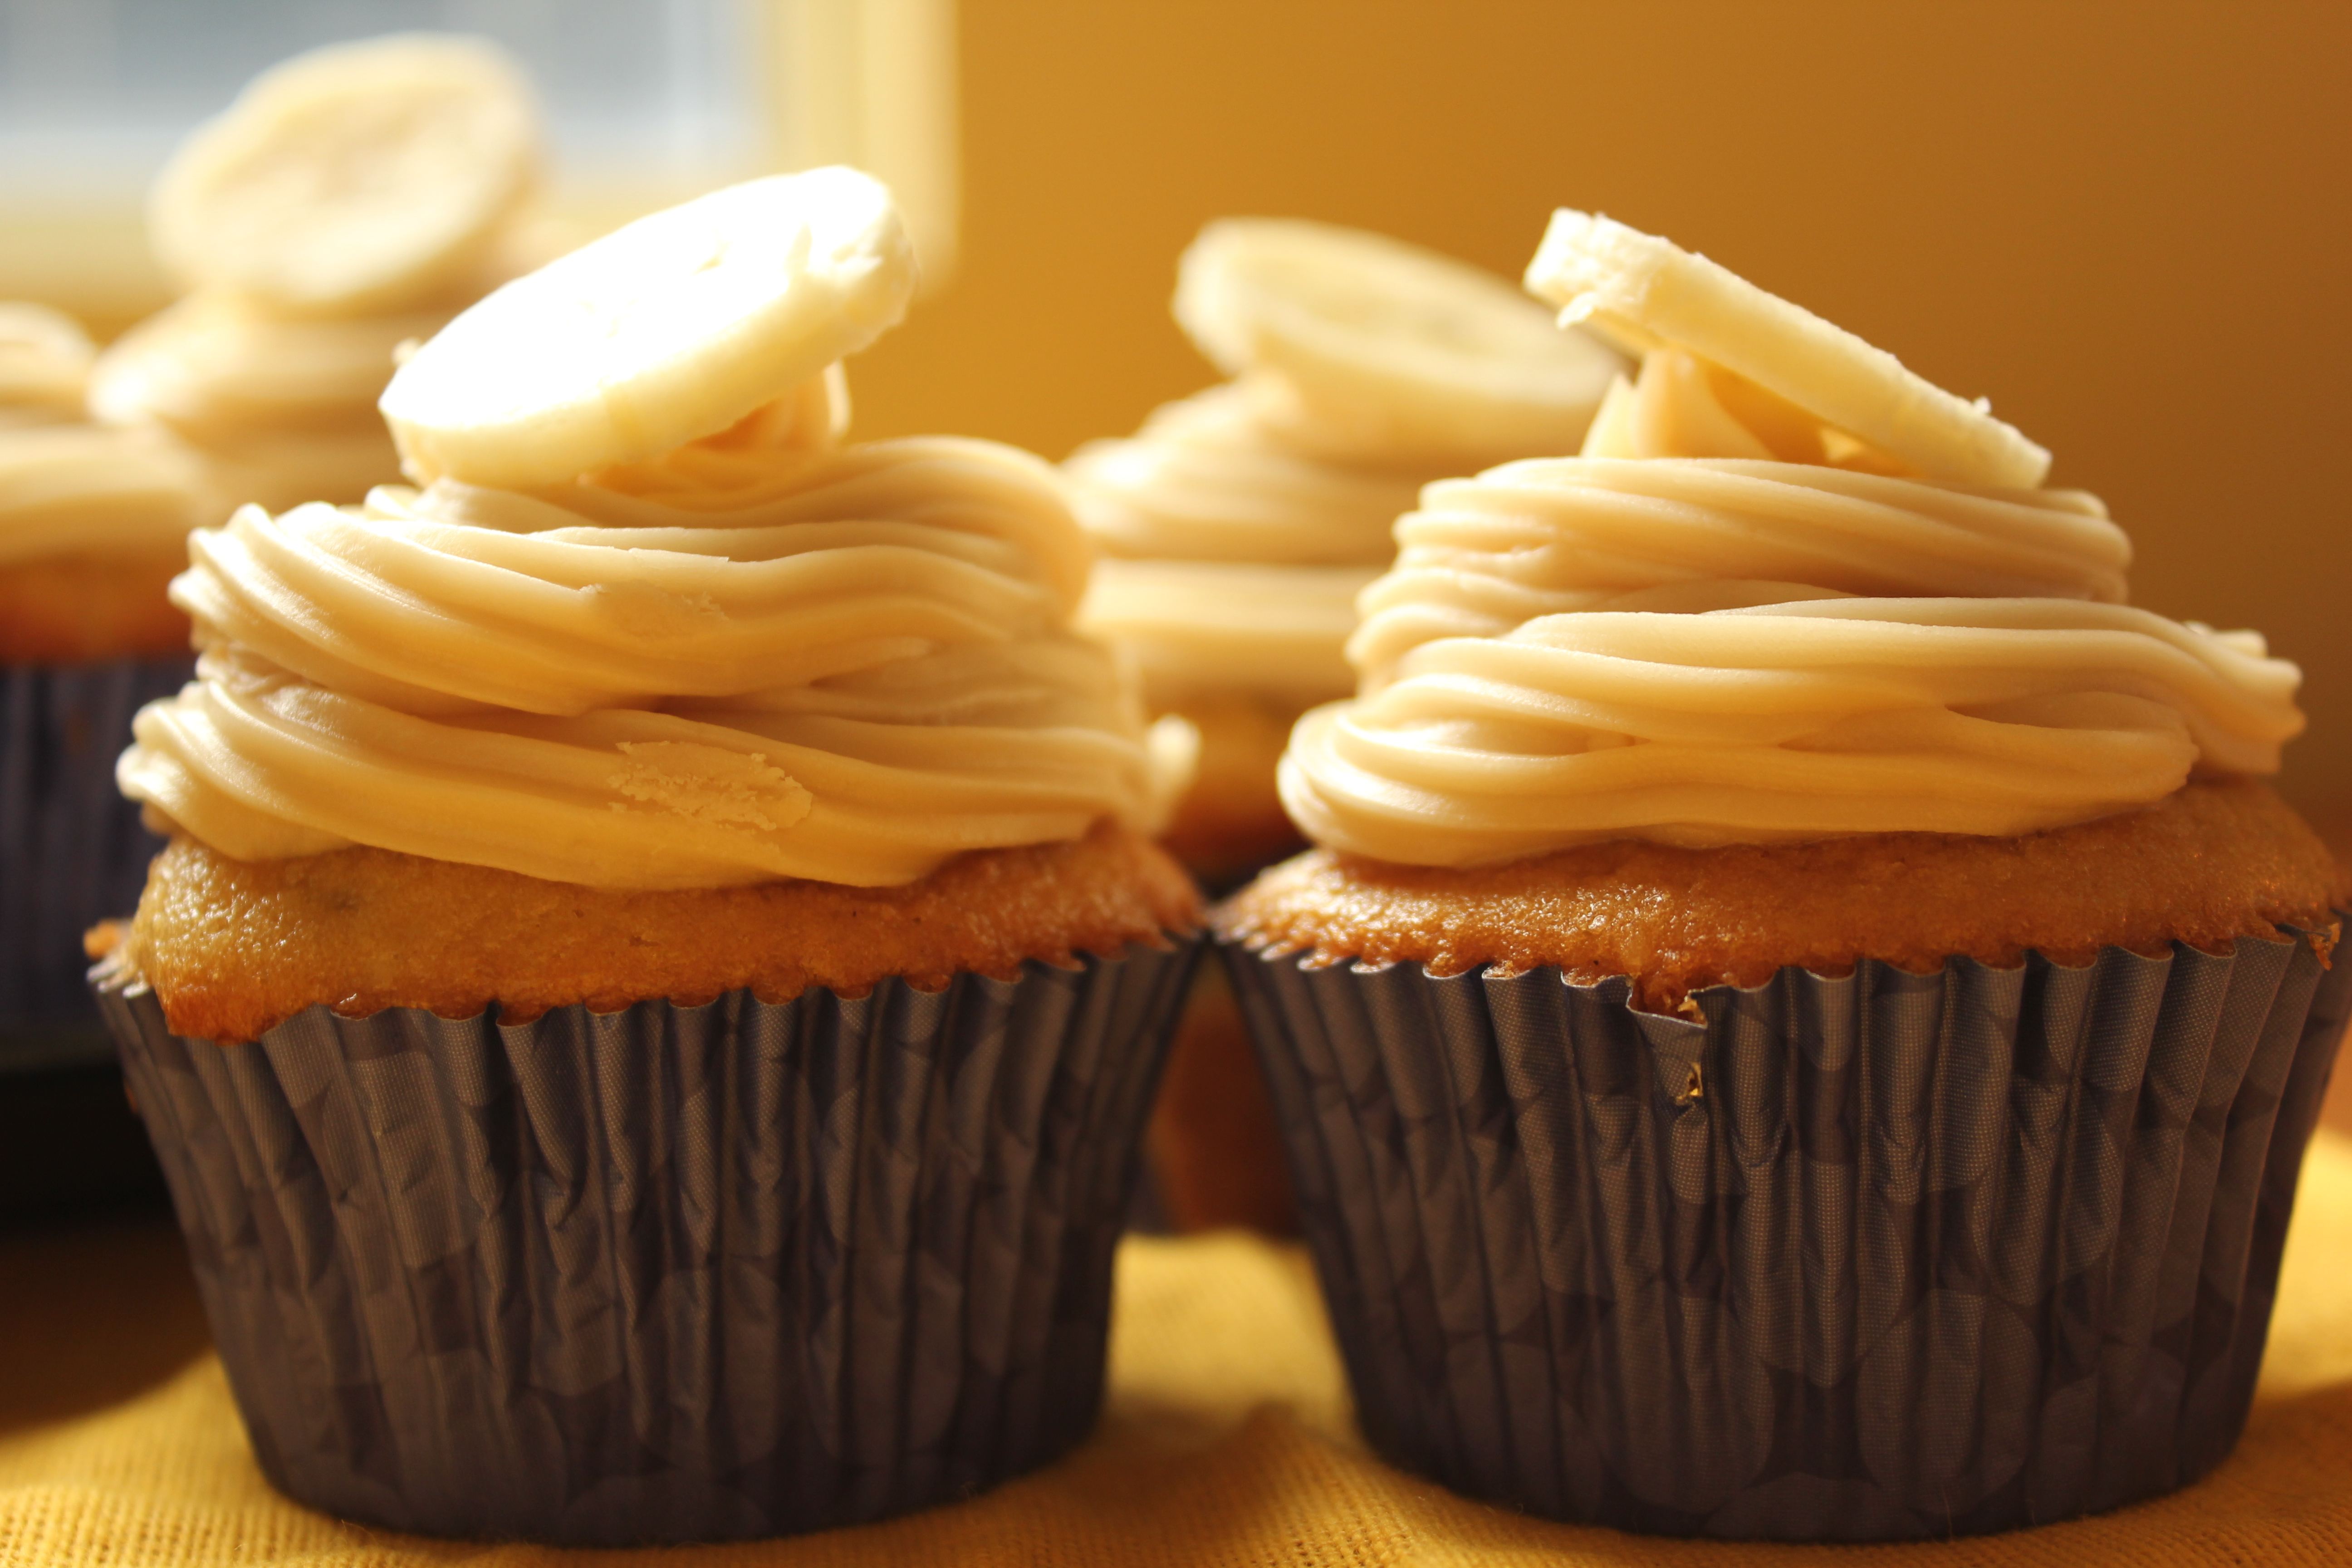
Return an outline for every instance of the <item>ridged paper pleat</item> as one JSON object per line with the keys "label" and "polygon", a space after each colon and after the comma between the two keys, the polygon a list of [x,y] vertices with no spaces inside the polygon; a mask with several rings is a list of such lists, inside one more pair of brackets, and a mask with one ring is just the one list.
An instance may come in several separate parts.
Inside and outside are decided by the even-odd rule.
{"label": "ridged paper pleat", "polygon": [[0,1071],[106,1061],[110,1054],[85,982],[84,931],[136,905],[150,860],[163,844],[141,826],[139,805],[123,799],[114,782],[114,762],[131,739],[131,719],[145,701],[176,691],[193,671],[191,657],[0,668]]}
{"label": "ridged paper pleat", "polygon": [[1013,983],[964,974],[936,994],[889,980],[856,1000],[820,991],[775,1005],[737,992],[700,1008],[652,1000],[608,1016],[572,1006],[519,1026],[395,1008],[354,1020],[315,1007],[250,1044],[226,1047],[173,1037],[146,988],[102,981],[99,990],[172,1188],[222,1357],[263,1469],[291,1497],[345,1517],[423,1532],[596,1543],[750,1537],[856,1522],[964,1495],[1053,1458],[1091,1427],[1101,1389],[1112,1253],[1135,1175],[1141,1123],[1196,949],[1189,941],[1062,968],[1034,963]]}
{"label": "ridged paper pleat", "polygon": [[1786,968],[1762,987],[1700,992],[1696,1018],[1634,1011],[1626,980],[1571,985],[1555,970],[1436,979],[1415,966],[1329,966],[1225,948],[1286,1128],[1303,1213],[1369,1440],[1388,1458],[1465,1492],[1549,1516],[1668,1534],[1861,1540],[1993,1531],[2107,1509],[2187,1484],[2228,1454],[2250,1404],[2301,1158],[2352,999],[2352,965],[2325,966],[2322,945],[2293,931],[2217,956],[2181,946],[2156,960],[2113,948],[2084,968],[2032,957],[2011,970],[1956,958],[1928,975],[1867,962],[1842,979]]}

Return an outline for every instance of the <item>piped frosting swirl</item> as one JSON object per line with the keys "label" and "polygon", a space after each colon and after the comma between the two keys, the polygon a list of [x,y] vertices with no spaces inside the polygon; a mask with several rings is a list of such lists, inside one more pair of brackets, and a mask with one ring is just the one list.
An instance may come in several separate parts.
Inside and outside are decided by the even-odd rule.
{"label": "piped frosting swirl", "polygon": [[1581,458],[1516,463],[1429,489],[1421,510],[1400,521],[1398,564],[1362,595],[1363,622],[1349,647],[1362,694],[1302,718],[1281,769],[1284,805],[1313,839],[1330,847],[1405,863],[1470,866],[1612,837],[1704,846],[1898,830],[2022,835],[2156,802],[2196,773],[2266,774],[2304,722],[2293,701],[2300,675],[2252,632],[2220,633],[2124,605],[2129,544],[2092,496],[1931,481],[1742,379],[1671,346],[1650,351],[1637,383],[1620,383],[1597,417]]}
{"label": "piped frosting swirl", "polygon": [[142,712],[118,774],[126,792],[234,858],[275,858],[362,844],[566,881],[634,888],[709,887],[798,876],[861,886],[906,883],[961,851],[1074,837],[1102,816],[1149,826],[1161,795],[1141,713],[1107,651],[1069,630],[1089,554],[1052,469],[1024,453],[944,437],[831,448],[830,433],[770,412],[660,458],[530,494],[439,482],[422,491],[387,486],[356,507],[301,506],[277,517],[252,506],[192,541],[193,566],[173,586],[204,649],[196,683]]}

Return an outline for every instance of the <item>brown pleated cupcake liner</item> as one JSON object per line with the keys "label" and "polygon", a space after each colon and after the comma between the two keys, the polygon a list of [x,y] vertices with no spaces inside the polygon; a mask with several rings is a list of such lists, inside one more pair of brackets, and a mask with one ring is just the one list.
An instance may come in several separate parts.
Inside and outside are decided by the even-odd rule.
{"label": "brown pleated cupcake liner", "polygon": [[0,1073],[110,1064],[113,1053],[85,983],[84,931],[136,905],[151,859],[163,844],[142,826],[139,805],[123,799],[113,780],[116,759],[130,741],[131,718],[143,702],[175,692],[193,672],[192,656],[0,668]]}
{"label": "brown pleated cupcake liner", "polygon": [[853,999],[820,990],[776,1005],[739,991],[699,1008],[651,1000],[607,1016],[572,1006],[521,1025],[397,1008],[351,1019],[316,1006],[249,1044],[226,1047],[173,1037],[144,984],[100,971],[92,977],[168,1178],[218,1347],[262,1468],[291,1498],[354,1521],[429,1533],[607,1544],[756,1537],[860,1522],[971,1494],[1059,1456],[1092,1426],[1102,1384],[1113,1251],[1136,1175],[1142,1121],[1199,944],[1188,937],[1064,968],[1033,962],[1012,982],[965,973],[936,994],[892,979]]}
{"label": "brown pleated cupcake liner", "polygon": [[2214,1468],[2234,1445],[2252,1398],[2301,1161],[2352,1000],[2352,965],[2326,966],[2326,942],[2290,930],[2218,956],[2180,945],[2160,959],[2114,949],[2076,968],[2035,954],[2009,970],[1955,957],[1928,975],[1867,962],[1842,979],[1786,968],[1761,987],[1700,992],[1696,1017],[1636,1012],[1626,979],[1571,984],[1556,970],[1436,978],[1417,966],[1328,966],[1225,946],[1285,1128],[1300,1205],[1368,1439],[1383,1457],[1465,1493],[1542,1515],[1660,1534],[1871,1541],[1997,1531],[2102,1510],[2181,1487]]}

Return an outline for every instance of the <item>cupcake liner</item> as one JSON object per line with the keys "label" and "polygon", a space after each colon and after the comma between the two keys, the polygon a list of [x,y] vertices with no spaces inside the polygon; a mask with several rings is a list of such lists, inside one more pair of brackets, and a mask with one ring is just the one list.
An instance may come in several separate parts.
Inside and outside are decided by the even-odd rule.
{"label": "cupcake liner", "polygon": [[607,1544],[753,1537],[855,1523],[966,1495],[1054,1458],[1091,1428],[1102,1384],[1112,1256],[1135,1176],[1141,1124],[1198,944],[1189,940],[1062,967],[1032,962],[1011,982],[966,973],[932,994],[891,979],[854,999],[821,990],[773,1005],[738,991],[699,1008],[654,999],[603,1016],[575,1005],[520,1025],[397,1008],[354,1019],[316,1006],[249,1044],[226,1047],[173,1037],[144,984],[93,976],[171,1187],[220,1352],[262,1468],[290,1497],[352,1520],[429,1533]]}
{"label": "cupcake liner", "polygon": [[145,701],[174,692],[193,673],[192,656],[0,668],[0,1073],[110,1062],[112,1051],[88,992],[82,937],[88,927],[136,905],[151,859],[163,844],[141,826],[138,805],[123,800],[114,782],[114,762],[131,738],[131,719]]}
{"label": "cupcake liner", "polygon": [[1223,951],[1283,1117],[1301,1208],[1368,1439],[1385,1458],[1464,1492],[1547,1516],[1664,1534],[1858,1541],[1996,1531],[2100,1510],[2186,1485],[2232,1447],[2251,1401],[2302,1155],[2352,999],[2352,964],[2326,967],[2326,942],[2293,931],[2215,956],[2179,944],[2160,959],[2111,948],[2086,967],[2030,957],[2006,970],[1956,957],[1927,975],[1867,962],[1842,979],[1786,967],[1761,987],[1699,992],[1691,1016],[1634,1011],[1628,980],[1571,984],[1556,970],[1436,978],[1416,966],[1327,966],[1229,944]]}

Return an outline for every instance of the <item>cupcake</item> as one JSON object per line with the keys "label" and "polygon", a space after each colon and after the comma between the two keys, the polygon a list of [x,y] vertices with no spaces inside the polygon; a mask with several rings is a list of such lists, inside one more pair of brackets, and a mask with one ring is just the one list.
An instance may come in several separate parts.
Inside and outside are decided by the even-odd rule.
{"label": "cupcake", "polygon": [[1360,694],[1302,718],[1281,763],[1284,803],[1317,848],[1263,875],[1213,917],[1280,1110],[1306,1218],[1369,1440],[1386,1457],[1464,1491],[1547,1515],[1662,1533],[1832,1540],[1989,1531],[2103,1510],[2187,1484],[2230,1451],[2251,1398],[2300,1158],[2352,995],[2331,957],[2339,890],[2325,847],[2260,782],[2297,731],[2297,673],[2252,634],[2173,622],[2126,604],[2129,544],[2093,496],[2042,487],[2049,456],[1988,412],[1928,384],[1889,356],[1704,259],[1604,219],[1560,212],[1528,273],[1530,289],[1643,354],[1638,374],[1614,384],[1578,458],[1516,462],[1426,490],[1349,646]]}
{"label": "cupcake", "polygon": [[[1131,438],[1092,442],[1066,461],[1084,523],[1103,552],[1080,618],[1136,659],[1152,710],[1186,719],[1200,734],[1199,767],[1171,826],[1167,845],[1212,888],[1229,888],[1299,845],[1274,788],[1276,766],[1291,725],[1308,707],[1348,694],[1354,683],[1342,649],[1355,622],[1355,597],[1392,558],[1391,526],[1429,480],[1517,457],[1570,449],[1579,440],[1621,360],[1590,337],[1557,330],[1540,307],[1504,281],[1469,265],[1385,237],[1304,220],[1227,218],[1207,226],[1182,258],[1174,313],[1201,352],[1234,380],[1155,411]],[[1232,1222],[1289,1228],[1273,1124],[1231,1001],[1208,973],[1180,1040],[1151,1132],[1158,1184],[1170,1218],[1183,1229]]]}
{"label": "cupcake", "polygon": [[177,148],[151,195],[151,237],[166,269],[194,291],[99,354],[71,321],[28,305],[0,310],[0,658],[10,681],[0,773],[25,808],[0,811],[0,1060],[107,1059],[105,1030],[90,1009],[81,932],[136,901],[149,859],[161,846],[111,784],[111,766],[140,704],[176,689],[190,675],[189,621],[166,591],[188,562],[185,535],[249,500],[281,509],[310,499],[357,502],[372,486],[399,479],[398,458],[375,407],[402,341],[424,338],[506,273],[537,165],[535,113],[526,88],[501,53],[477,40],[415,34],[314,50],[263,73],[230,109]]}
{"label": "cupcake", "polygon": [[81,419],[83,392],[95,350],[76,322],[42,305],[0,303],[0,1072],[106,1063],[110,1054],[83,984],[82,930],[135,899],[147,858],[158,847],[110,786],[111,763],[138,704],[177,687],[188,673],[187,621],[164,600],[164,585],[185,559],[184,537],[200,515],[201,476],[181,450],[151,434],[99,429]]}
{"label": "cupcake", "polygon": [[95,976],[187,1231],[214,1331],[262,1468],[289,1496],[347,1517],[404,1530],[597,1543],[748,1537],[851,1523],[964,1495],[1056,1456],[1090,1426],[1100,1393],[1110,1273],[1147,1102],[1193,954],[1192,884],[1150,841],[1182,763],[1106,649],[1071,630],[1089,554],[1054,470],[1010,447],[941,437],[841,446],[847,411],[838,363],[898,319],[915,277],[899,222],[880,185],[840,168],[738,185],[635,223],[489,296],[420,349],[383,401],[417,488],[381,487],[360,507],[251,508],[196,536],[174,595],[197,625],[198,679],[140,714],[120,780],[171,832],[124,941]]}
{"label": "cupcake", "polygon": [[520,268],[516,258],[533,243],[526,207],[540,177],[538,115],[529,87],[510,59],[484,39],[413,33],[331,46],[294,57],[258,75],[223,114],[189,135],[160,174],[150,198],[150,237],[163,269],[190,292],[111,344],[92,370],[89,404],[102,423],[163,431],[185,447],[206,476],[215,522],[247,501],[278,511],[308,501],[358,502],[373,486],[400,479],[399,460],[376,406],[402,343],[427,339],[457,311]]}

